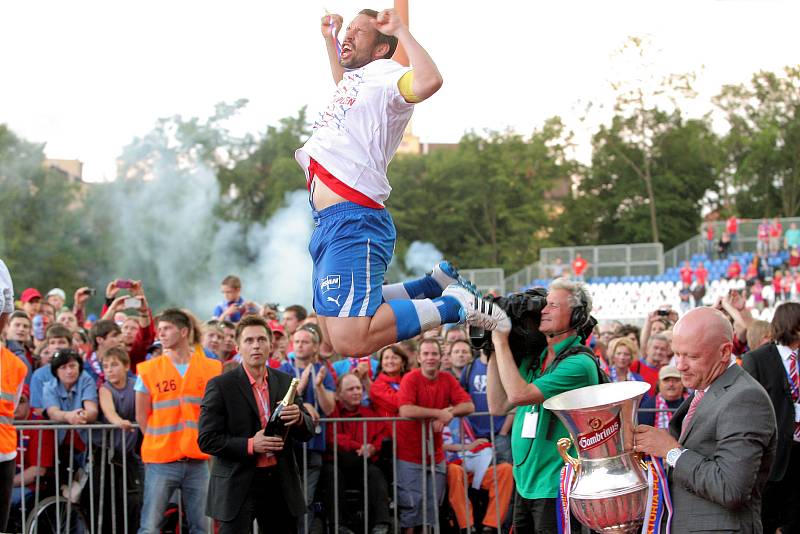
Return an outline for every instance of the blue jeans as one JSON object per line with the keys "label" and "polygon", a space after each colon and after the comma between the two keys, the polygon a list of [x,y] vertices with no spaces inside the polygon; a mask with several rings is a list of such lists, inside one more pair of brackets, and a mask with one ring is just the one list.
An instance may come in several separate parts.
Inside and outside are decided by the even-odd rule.
{"label": "blue jeans", "polygon": [[137,534],[157,534],[170,498],[176,488],[180,488],[182,493],[183,509],[186,516],[188,529],[191,534],[206,534],[208,521],[204,513],[209,479],[209,470],[207,461],[199,460],[163,463],[145,463],[144,495],[141,516],[141,524]]}

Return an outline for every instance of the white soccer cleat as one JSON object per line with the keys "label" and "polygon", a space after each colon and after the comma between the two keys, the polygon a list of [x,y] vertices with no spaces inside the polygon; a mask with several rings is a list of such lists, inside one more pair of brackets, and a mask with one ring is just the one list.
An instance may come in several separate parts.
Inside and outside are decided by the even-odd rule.
{"label": "white soccer cleat", "polygon": [[481,298],[467,288],[459,284],[450,284],[443,292],[442,296],[449,296],[455,298],[461,306],[460,315],[461,322],[486,330],[497,330],[501,332],[509,332],[511,328],[511,322],[504,310],[498,306],[491,300]]}

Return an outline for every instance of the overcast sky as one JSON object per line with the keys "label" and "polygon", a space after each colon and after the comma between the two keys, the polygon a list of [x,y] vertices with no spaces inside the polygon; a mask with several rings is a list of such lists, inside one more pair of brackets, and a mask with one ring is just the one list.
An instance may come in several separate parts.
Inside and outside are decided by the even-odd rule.
{"label": "overcast sky", "polygon": [[[0,48],[3,52],[0,86],[0,120],[31,141],[46,142],[48,157],[83,160],[85,180],[95,181],[114,177],[114,159],[133,137],[149,132],[157,118],[176,114],[206,117],[217,102],[246,98],[251,101],[234,126],[240,131],[258,132],[307,104],[312,117],[325,103],[333,88],[317,24],[325,8],[350,19],[363,7],[381,8],[390,6],[343,0],[250,1],[228,0],[224,2],[126,0],[69,2],[59,1],[12,0],[0,3]],[[709,108],[708,100],[723,84],[745,82],[756,69],[777,70],[786,65],[800,63],[800,42],[796,27],[800,14],[800,1],[738,0],[534,1],[410,0],[411,31],[435,59],[446,81],[441,91],[414,112],[414,131],[426,142],[455,142],[467,130],[512,128],[527,134],[550,116],[559,114],[586,139],[577,120],[584,102],[611,103],[610,79],[635,77],[611,57],[629,35],[646,35],[652,40],[660,73],[702,71],[696,86],[702,94],[693,112]],[[584,141],[581,155],[589,154]]]}

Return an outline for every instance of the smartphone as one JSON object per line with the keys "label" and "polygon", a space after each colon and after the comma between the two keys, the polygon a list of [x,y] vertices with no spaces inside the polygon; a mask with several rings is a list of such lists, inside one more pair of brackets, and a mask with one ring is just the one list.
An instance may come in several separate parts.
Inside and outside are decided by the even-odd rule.
{"label": "smartphone", "polygon": [[660,316],[668,316],[669,314],[669,310],[664,309],[660,309],[657,311],[657,315]]}
{"label": "smartphone", "polygon": [[140,298],[136,297],[129,297],[124,300],[124,309],[137,309],[141,307],[142,302]]}
{"label": "smartphone", "polygon": [[129,279],[124,279],[122,280],[118,280],[115,284],[117,288],[124,289],[129,289],[133,287],[133,281]]}
{"label": "smartphone", "polygon": [[96,294],[96,289],[94,288],[88,288],[82,293],[92,296]]}

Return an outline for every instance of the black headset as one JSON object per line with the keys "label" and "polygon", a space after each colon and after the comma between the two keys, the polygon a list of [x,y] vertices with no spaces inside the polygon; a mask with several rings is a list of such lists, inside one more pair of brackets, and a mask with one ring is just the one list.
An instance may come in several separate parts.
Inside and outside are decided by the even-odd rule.
{"label": "black headset", "polygon": [[588,303],[586,300],[585,292],[582,288],[579,292],[580,294],[580,304],[574,308],[572,310],[570,321],[569,325],[571,329],[579,329],[586,324],[589,319],[588,307]]}

